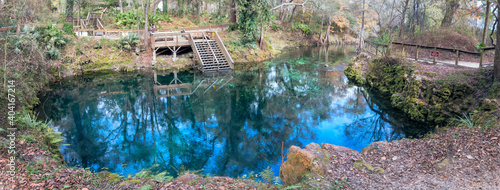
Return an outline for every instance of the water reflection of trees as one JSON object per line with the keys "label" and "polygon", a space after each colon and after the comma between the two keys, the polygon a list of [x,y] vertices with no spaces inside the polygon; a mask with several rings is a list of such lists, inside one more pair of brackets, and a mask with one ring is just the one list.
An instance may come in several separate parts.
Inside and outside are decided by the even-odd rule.
{"label": "water reflection of trees", "polygon": [[[157,170],[165,170],[174,175],[182,168],[193,170],[205,169],[205,173],[236,176],[248,171],[259,170],[281,159],[281,141],[285,148],[292,145],[303,146],[303,142],[316,140],[317,127],[321,121],[334,117],[344,116],[357,119],[350,125],[345,126],[346,135],[354,138],[389,139],[399,138],[404,130],[389,128],[400,124],[379,108],[362,88],[349,85],[341,67],[325,67],[316,50],[289,59],[282,59],[254,72],[236,72],[233,79],[221,89],[223,82],[196,91],[189,96],[156,97],[153,88],[153,77],[140,74],[108,74],[97,77],[91,76],[63,81],[53,88],[44,104],[39,110],[52,119],[71,145],[63,149],[65,160],[72,165],[78,165],[96,170],[107,168],[115,172],[133,173],[158,163]],[[198,84],[201,78],[192,73],[180,73],[181,81]],[[344,59],[346,52],[334,49],[326,55],[334,62]],[[161,81],[172,81],[172,75],[157,78]],[[368,109],[376,113],[369,118],[363,118]]]}

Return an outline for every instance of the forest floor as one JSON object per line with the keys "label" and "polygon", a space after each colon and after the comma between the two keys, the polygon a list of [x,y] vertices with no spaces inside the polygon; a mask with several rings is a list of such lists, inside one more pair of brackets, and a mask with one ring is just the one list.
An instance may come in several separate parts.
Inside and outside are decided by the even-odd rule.
{"label": "forest floor", "polygon": [[[347,182],[342,186],[351,189],[500,189],[500,143],[499,138],[500,132],[498,128],[483,131],[477,128],[450,127],[421,139],[405,139],[390,142],[382,141],[372,143],[360,152],[341,147],[322,144],[321,149],[326,152],[329,161],[326,165],[326,175],[319,177],[311,176],[302,184],[307,187],[322,189],[332,189],[338,186],[341,180]],[[304,150],[314,154],[315,150],[314,146],[308,145]]]}

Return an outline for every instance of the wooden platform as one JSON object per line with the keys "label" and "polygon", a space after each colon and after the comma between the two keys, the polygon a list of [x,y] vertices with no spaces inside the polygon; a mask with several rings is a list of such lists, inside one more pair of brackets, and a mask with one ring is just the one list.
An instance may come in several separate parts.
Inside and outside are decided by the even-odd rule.
{"label": "wooden platform", "polygon": [[169,48],[173,53],[175,59],[177,50],[181,47],[191,46],[192,49],[198,61],[197,68],[203,72],[210,71],[233,70],[233,61],[219,36],[216,31],[186,31],[185,33],[171,32],[151,33],[151,46],[154,52],[161,48]]}

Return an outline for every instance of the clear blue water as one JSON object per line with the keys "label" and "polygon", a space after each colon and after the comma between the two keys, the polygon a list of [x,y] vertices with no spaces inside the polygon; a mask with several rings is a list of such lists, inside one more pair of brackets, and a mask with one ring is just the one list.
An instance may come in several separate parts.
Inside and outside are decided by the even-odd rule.
{"label": "clear blue water", "polygon": [[344,66],[354,55],[354,47],[331,47],[327,49],[316,48],[304,49],[292,49],[279,58],[261,63],[239,64],[232,74],[204,76],[200,73],[190,72],[180,72],[176,81],[173,73],[159,73],[156,77],[151,73],[125,73],[103,72],[86,74],[79,77],[68,78],[51,84],[51,89],[40,96],[41,104],[37,109],[42,119],[50,119],[67,140],[61,150],[67,165],[88,168],[94,171],[106,170],[124,175],[136,173],[144,169],[166,171],[175,176],[179,171],[192,170],[207,174],[237,177],[252,171],[259,172],[270,166],[278,176],[283,142],[285,150],[292,145],[303,147],[310,143],[328,143],[360,150],[371,142],[383,140],[396,140],[406,136],[416,136],[418,125],[407,120],[375,94],[350,83],[343,73]]}

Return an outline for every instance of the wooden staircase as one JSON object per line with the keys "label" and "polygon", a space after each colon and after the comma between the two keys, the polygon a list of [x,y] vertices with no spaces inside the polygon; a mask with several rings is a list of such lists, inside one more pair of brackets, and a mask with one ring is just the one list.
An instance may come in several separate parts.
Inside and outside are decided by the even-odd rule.
{"label": "wooden staircase", "polygon": [[102,23],[102,19],[104,15],[104,13],[106,13],[108,8],[106,8],[100,12],[89,12],[86,18],[87,19],[80,19],[81,27],[85,29],[89,26],[89,22],[94,22],[93,25],[97,27],[93,29],[104,30],[104,27]]}
{"label": "wooden staircase", "polygon": [[198,64],[197,67],[203,72],[214,72],[232,70],[233,68],[233,61],[228,52],[217,33],[218,32],[212,31],[201,32],[202,39],[193,39],[193,35],[190,35],[190,40],[193,51],[198,60]]}

